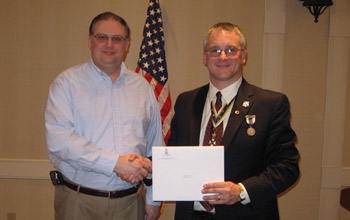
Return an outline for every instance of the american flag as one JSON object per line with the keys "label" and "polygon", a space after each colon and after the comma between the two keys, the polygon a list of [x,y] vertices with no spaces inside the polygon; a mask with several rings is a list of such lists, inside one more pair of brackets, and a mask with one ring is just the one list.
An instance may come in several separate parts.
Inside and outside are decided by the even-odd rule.
{"label": "american flag", "polygon": [[159,0],[150,0],[145,24],[143,32],[143,40],[140,48],[139,59],[137,65],[136,72],[142,74],[147,80],[153,88],[157,99],[161,114],[164,138],[166,145],[170,134],[170,124],[172,116],[171,103],[171,99],[168,80],[167,66],[165,57],[164,42],[164,35],[162,23],[162,17],[159,4]]}

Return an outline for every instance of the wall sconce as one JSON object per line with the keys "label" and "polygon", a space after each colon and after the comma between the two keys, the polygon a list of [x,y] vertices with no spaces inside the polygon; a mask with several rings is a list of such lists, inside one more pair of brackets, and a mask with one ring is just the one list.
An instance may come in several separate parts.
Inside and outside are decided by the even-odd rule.
{"label": "wall sconce", "polygon": [[334,5],[333,4],[332,0],[299,0],[304,2],[303,5],[305,7],[307,7],[310,12],[315,18],[314,22],[317,23],[319,15],[321,15],[326,9],[328,7],[332,5]]}

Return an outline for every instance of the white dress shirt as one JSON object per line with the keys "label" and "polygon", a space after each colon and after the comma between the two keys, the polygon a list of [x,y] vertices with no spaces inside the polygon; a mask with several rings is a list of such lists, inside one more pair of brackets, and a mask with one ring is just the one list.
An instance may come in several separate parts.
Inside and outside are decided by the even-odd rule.
{"label": "white dress shirt", "polygon": [[[220,91],[222,95],[222,97],[221,97],[223,105],[226,103],[228,104],[232,99],[236,97],[237,93],[242,81],[242,76],[241,78],[229,86],[223,89],[224,90],[218,90],[211,82],[209,85],[209,89],[206,100],[203,112],[201,124],[200,137],[199,143],[203,146],[203,144],[206,128],[209,120],[211,116],[211,103],[212,101],[216,102],[216,94]],[[223,121],[223,132],[224,134],[232,109],[232,107],[226,110],[229,111],[226,113],[224,118]],[[202,205],[199,202],[195,201],[194,204],[194,210],[201,211],[206,211]],[[248,194],[246,193],[247,197],[242,203],[242,204],[246,204],[250,202],[250,200]],[[243,185],[244,184],[241,184],[242,188],[246,191]],[[210,212],[215,212],[215,207],[214,209]]]}

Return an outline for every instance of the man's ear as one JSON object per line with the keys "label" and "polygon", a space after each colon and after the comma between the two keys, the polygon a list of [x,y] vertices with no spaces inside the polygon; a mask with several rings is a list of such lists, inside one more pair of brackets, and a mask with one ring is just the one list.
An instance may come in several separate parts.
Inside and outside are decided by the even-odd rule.
{"label": "man's ear", "polygon": [[242,56],[241,54],[242,58],[242,64],[245,65],[247,61],[247,50],[246,49],[242,51]]}
{"label": "man's ear", "polygon": [[203,52],[203,62],[204,66],[207,66],[207,53],[205,52]]}
{"label": "man's ear", "polygon": [[92,35],[89,34],[88,37],[88,46],[90,50],[91,48]]}

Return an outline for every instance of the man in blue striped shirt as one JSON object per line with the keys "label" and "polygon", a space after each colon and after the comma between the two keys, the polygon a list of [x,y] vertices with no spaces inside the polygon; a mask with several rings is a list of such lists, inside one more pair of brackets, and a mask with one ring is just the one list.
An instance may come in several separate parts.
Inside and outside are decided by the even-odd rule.
{"label": "man in blue striped shirt", "polygon": [[144,189],[141,182],[152,170],[151,161],[146,158],[152,155],[152,146],[164,146],[159,108],[153,91],[146,80],[141,76],[126,68],[124,61],[129,47],[129,29],[124,19],[110,12],[100,14],[94,18],[90,26],[88,38],[88,45],[91,51],[91,61],[87,63],[73,67],[63,72],[55,79],[50,88],[45,115],[46,141],[50,159],[52,164],[57,170],[56,174],[55,209],[55,220],[82,219],[86,220],[105,219],[144,219],[145,213],[148,219],[157,219],[159,215],[159,203],[152,201],[152,187],[147,185],[146,200],[146,206],[142,196]]}

